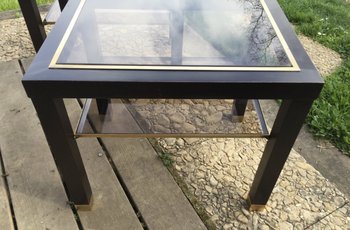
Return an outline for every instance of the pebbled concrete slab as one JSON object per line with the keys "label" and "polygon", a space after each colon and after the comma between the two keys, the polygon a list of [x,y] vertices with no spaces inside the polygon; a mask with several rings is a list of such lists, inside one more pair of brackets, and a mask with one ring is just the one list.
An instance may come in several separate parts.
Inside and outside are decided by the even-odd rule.
{"label": "pebbled concrete slab", "polygon": [[[172,144],[167,144],[166,139],[162,139],[159,143],[163,146],[163,151],[172,153],[175,169],[188,186],[190,190],[203,205],[211,219],[219,229],[234,229],[242,227],[250,229],[294,229],[304,229],[314,225],[341,207],[348,203],[346,196],[334,186],[335,185],[325,178],[299,154],[293,150],[288,159],[264,211],[260,212],[250,212],[246,210],[245,198],[250,188],[266,142],[266,139],[223,139],[205,139],[201,142],[196,142],[178,149],[178,139]],[[340,226],[330,218],[326,223],[333,228]],[[341,216],[346,221],[346,215]]]}

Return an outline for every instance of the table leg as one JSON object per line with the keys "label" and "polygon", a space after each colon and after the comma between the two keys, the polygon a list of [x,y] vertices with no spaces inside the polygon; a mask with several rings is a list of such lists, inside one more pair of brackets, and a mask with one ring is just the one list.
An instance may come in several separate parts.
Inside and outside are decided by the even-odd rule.
{"label": "table leg", "polygon": [[78,206],[90,206],[91,202],[92,192],[77,144],[74,138],[72,129],[63,100],[64,99],[57,99],[41,97],[39,98],[32,98],[32,101],[35,107],[54,159],[63,181],[66,187],[68,197],[71,202]]}
{"label": "table leg", "polygon": [[46,38],[46,33],[44,27],[37,4],[35,0],[18,0],[21,10],[23,15],[34,46],[36,52],[38,52],[41,46]]}
{"label": "table leg", "polygon": [[232,109],[232,119],[235,123],[235,121],[242,122],[244,118],[244,116],[246,109],[248,101],[247,99],[235,99],[234,102]]}
{"label": "table leg", "polygon": [[111,103],[111,99],[96,99],[97,106],[99,114],[101,115],[105,115],[107,111],[109,103]]}
{"label": "table leg", "polygon": [[259,210],[263,209],[267,202],[275,185],[285,163],[296,139],[308,112],[312,104],[312,100],[283,100],[272,129],[271,134],[266,146],[260,163],[258,168],[251,188],[248,197],[248,202],[250,210]]}
{"label": "table leg", "polygon": [[69,0],[59,0],[59,3],[61,11],[63,10],[68,1]]}

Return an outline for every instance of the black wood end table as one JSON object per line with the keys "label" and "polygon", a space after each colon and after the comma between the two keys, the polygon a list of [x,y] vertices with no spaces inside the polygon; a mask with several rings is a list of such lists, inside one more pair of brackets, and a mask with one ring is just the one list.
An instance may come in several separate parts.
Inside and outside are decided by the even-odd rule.
{"label": "black wood end table", "polygon": [[[158,100],[188,100],[195,106],[198,100],[208,106],[201,107],[201,114],[209,114],[204,110],[209,109],[216,114],[209,122],[217,122],[221,128],[213,128],[209,125],[188,124],[184,127],[174,124],[183,118],[174,118],[175,122],[166,122],[170,127],[154,129],[152,127],[142,128],[138,131],[98,130],[90,136],[128,136],[146,137],[151,136],[198,137],[232,137],[236,136],[246,137],[245,133],[236,134],[228,127],[243,124],[248,99],[253,99],[258,120],[263,121],[257,99],[281,99],[282,103],[270,134],[266,134],[266,125],[261,125],[261,136],[269,138],[249,193],[248,199],[250,210],[259,210],[266,204],[312,103],[318,96],[324,83],[296,36],[288,21],[276,0],[147,0],[98,0],[78,0],[68,2],[58,21],[44,43],[23,79],[23,84],[35,107],[57,166],[67,188],[69,200],[76,205],[90,205],[92,193],[75,138],[84,136],[84,122],[88,122],[91,100],[85,105],[76,133],[73,132],[62,98],[94,98],[97,105],[97,116],[101,116],[100,125],[112,123],[107,117],[115,99],[129,108],[137,108],[131,113],[137,120],[140,107],[135,107],[137,101],[145,99],[151,107],[147,107],[147,115],[151,114]],[[224,106],[211,107],[205,100],[233,103],[230,116],[214,111]],[[170,111],[160,110],[156,113],[168,112],[181,107],[164,105]],[[191,113],[196,121],[201,117]],[[148,124],[151,118],[147,118],[143,120]]]}

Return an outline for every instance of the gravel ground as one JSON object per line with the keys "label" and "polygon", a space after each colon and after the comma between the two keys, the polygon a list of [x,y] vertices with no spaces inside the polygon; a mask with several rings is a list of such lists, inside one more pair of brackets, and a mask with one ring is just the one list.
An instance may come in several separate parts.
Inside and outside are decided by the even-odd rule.
{"label": "gravel ground", "polygon": [[[0,62],[2,62],[29,57],[35,55],[35,51],[31,42],[31,40],[23,18],[19,18],[15,19],[0,20]],[[53,26],[46,26],[47,33]]]}
{"label": "gravel ground", "polygon": [[235,120],[232,116],[232,110],[233,100],[202,100],[198,99],[194,100],[186,99],[187,100],[173,99],[149,99],[133,99],[129,101],[130,105],[128,107],[135,117],[140,117],[144,122],[139,124],[143,130],[153,133],[186,133],[184,134],[197,133],[207,134],[216,133],[239,133],[243,134],[256,133],[261,133],[262,131],[259,125],[259,121],[256,112],[252,103],[249,103],[245,114],[245,118],[243,122],[235,122]]}
{"label": "gravel ground", "polygon": [[9,61],[13,59],[17,59],[22,58],[33,56],[35,53],[25,25],[23,18],[14,19],[4,20],[0,21],[0,61]]}
{"label": "gravel ground", "polygon": [[204,206],[208,214],[219,229],[342,229],[350,229],[350,209],[349,202],[345,196],[297,153],[293,149],[265,210],[261,212],[248,212],[244,203],[246,198],[266,142],[264,139],[173,139],[169,138],[158,140],[164,151],[172,153],[175,168],[189,187],[189,189]]}
{"label": "gravel ground", "polygon": [[[251,184],[263,150],[266,142],[264,139],[179,139],[170,138],[158,140],[158,144],[166,151],[171,153],[174,160],[174,167],[196,198],[202,203],[211,219],[216,225],[217,229],[346,229],[350,229],[350,209],[349,202],[343,194],[310,165],[296,152],[292,151],[275,189],[265,210],[261,212],[248,212],[245,208],[245,198]],[[5,20],[0,21],[0,62],[33,56],[34,52],[22,17],[17,19]],[[341,63],[340,55],[300,35],[300,39],[308,53],[323,76],[326,76]]]}

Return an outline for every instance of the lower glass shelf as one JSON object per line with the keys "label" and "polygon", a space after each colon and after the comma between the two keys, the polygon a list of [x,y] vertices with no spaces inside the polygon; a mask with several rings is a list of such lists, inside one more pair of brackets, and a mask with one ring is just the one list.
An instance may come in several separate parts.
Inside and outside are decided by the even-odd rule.
{"label": "lower glass shelf", "polygon": [[232,114],[232,110],[235,100],[211,99],[114,99],[110,100],[105,114],[99,114],[97,104],[95,99],[87,99],[84,105],[81,116],[76,129],[75,137],[181,137],[268,137],[269,135],[259,102],[258,100],[249,100],[243,121],[239,121]]}

